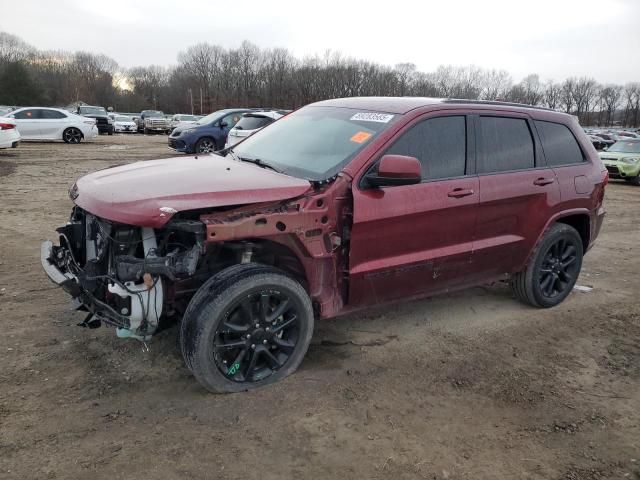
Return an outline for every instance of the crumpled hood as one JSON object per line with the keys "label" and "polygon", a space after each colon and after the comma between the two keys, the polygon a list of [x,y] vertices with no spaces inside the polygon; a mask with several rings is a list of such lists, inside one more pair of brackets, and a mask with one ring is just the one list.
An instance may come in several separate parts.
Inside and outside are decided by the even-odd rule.
{"label": "crumpled hood", "polygon": [[99,217],[126,224],[160,228],[177,212],[207,208],[284,200],[298,196],[310,189],[310,183],[306,180],[288,176],[249,163],[236,161],[214,154],[195,157],[178,157],[161,160],[145,161],[98,171],[80,178],[72,188],[70,194],[78,206]]}

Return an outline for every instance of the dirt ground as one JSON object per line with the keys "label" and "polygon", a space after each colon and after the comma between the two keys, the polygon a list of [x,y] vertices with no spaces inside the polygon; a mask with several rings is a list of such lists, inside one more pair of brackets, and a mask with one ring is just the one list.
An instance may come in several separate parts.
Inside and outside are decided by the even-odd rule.
{"label": "dirt ground", "polygon": [[0,153],[0,479],[283,479],[287,478],[416,479],[640,479],[640,313],[639,292],[640,188],[622,183],[610,184],[605,198],[608,212],[603,233],[586,258],[579,285],[594,287],[589,293],[574,292],[565,303],[551,310],[536,310],[518,303],[502,284],[318,323],[311,348],[299,371],[281,383],[258,391],[232,395],[209,395],[190,376],[176,347],[176,328],[163,331],[144,352],[137,340],[117,340],[113,329],[86,330],[75,326],[84,315],[69,311],[68,297],[47,280],[40,266],[39,243],[55,236],[54,228],[66,222],[71,205],[66,193],[75,178],[87,172],[125,162],[171,156],[164,136],[116,135],[75,146],[58,143],[24,143],[17,149]]}

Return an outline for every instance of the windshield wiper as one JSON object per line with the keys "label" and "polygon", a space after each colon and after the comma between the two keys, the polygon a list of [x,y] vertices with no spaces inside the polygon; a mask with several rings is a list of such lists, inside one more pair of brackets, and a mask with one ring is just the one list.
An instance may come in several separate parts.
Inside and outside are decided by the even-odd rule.
{"label": "windshield wiper", "polygon": [[235,160],[240,161],[251,163],[260,166],[260,167],[270,169],[278,173],[283,173],[281,170],[265,162],[258,158],[241,157],[230,147],[229,147],[221,151],[226,154],[230,154]]}
{"label": "windshield wiper", "polygon": [[236,155],[236,157],[245,162],[252,163],[261,167],[270,169],[278,173],[282,173],[282,171],[258,158],[256,158],[240,157]]}

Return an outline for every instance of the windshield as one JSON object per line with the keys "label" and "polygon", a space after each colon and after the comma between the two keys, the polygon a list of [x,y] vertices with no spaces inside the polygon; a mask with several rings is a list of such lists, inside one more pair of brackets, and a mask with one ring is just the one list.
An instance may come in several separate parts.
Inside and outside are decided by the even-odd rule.
{"label": "windshield", "polygon": [[196,120],[195,116],[191,115],[179,115],[181,116],[177,116],[176,119],[178,121],[194,121]]}
{"label": "windshield", "polygon": [[129,122],[133,120],[129,117],[125,116],[116,116],[115,119],[115,121],[122,122]]}
{"label": "windshield", "polygon": [[619,141],[614,144],[608,149],[609,152],[628,153],[640,153],[640,141]]}
{"label": "windshield", "polygon": [[205,124],[209,124],[220,118],[226,111],[225,110],[221,110],[212,113],[206,116],[205,116],[197,121],[197,124],[203,125]]}
{"label": "windshield", "polygon": [[81,107],[79,111],[83,114],[91,114],[106,115],[106,111],[104,108],[100,107]]}
{"label": "windshield", "polygon": [[274,121],[272,118],[263,116],[249,114],[242,117],[235,126],[234,128],[240,130],[253,130],[261,128],[265,126]]}
{"label": "windshield", "polygon": [[316,181],[324,180],[333,176],[380,133],[396,121],[399,115],[389,114],[335,107],[307,106],[287,116],[254,134],[232,149],[239,157],[253,160],[257,159],[273,166],[284,173]]}
{"label": "windshield", "polygon": [[164,114],[160,111],[145,111],[147,112],[143,112],[145,118],[164,118]]}

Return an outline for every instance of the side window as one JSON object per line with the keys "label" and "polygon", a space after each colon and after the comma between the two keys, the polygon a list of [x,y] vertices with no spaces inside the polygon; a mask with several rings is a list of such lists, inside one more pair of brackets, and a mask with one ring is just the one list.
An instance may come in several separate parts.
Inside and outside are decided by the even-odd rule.
{"label": "side window", "polygon": [[479,121],[478,135],[479,153],[477,160],[477,170],[479,174],[535,168],[534,142],[527,121],[523,119],[486,116],[480,116]]}
{"label": "side window", "polygon": [[40,118],[39,112],[41,112],[37,109],[28,109],[15,113],[13,118],[18,119],[24,119],[28,120],[32,119],[36,119]]}
{"label": "side window", "polygon": [[223,122],[227,123],[227,127],[225,128],[231,128],[235,126],[238,122],[242,116],[242,113],[233,113],[223,118],[222,121]]}
{"label": "side window", "polygon": [[392,154],[412,156],[418,159],[422,166],[422,179],[429,180],[457,177],[465,175],[466,151],[466,120],[464,116],[449,116],[429,119],[414,126],[400,137],[385,154]]}
{"label": "side window", "polygon": [[43,119],[57,119],[66,118],[66,116],[64,113],[54,110],[50,110],[44,109],[40,111],[41,117]]}
{"label": "side window", "polygon": [[574,136],[568,127],[562,124],[543,121],[534,121],[540,135],[543,148],[548,166],[555,166],[581,163],[585,161],[584,156]]}

